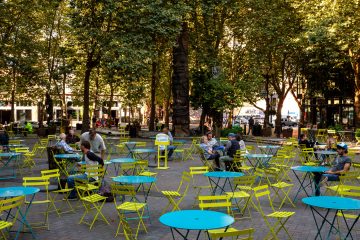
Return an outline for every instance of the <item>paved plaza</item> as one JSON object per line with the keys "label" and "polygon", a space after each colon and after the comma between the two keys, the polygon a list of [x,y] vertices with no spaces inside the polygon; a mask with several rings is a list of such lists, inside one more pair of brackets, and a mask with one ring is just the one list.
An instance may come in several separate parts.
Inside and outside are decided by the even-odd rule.
{"label": "paved plaza", "polygon": [[[38,239],[74,240],[77,239],[114,239],[119,219],[113,203],[109,202],[104,205],[103,212],[110,223],[110,226],[101,221],[96,222],[92,230],[89,230],[88,226],[83,224],[78,224],[83,211],[82,206],[76,208],[76,213],[64,213],[60,218],[53,212],[49,215],[50,230],[39,229],[35,229],[36,235]],[[163,239],[172,239],[171,233],[169,228],[162,225],[158,220],[164,207],[167,203],[167,199],[153,187],[150,193],[148,200],[151,218],[143,220],[147,226],[148,234],[141,230],[138,239],[150,239],[154,240]],[[289,204],[285,204],[281,211],[295,211],[296,213],[287,223],[286,225],[293,239],[314,239],[316,232],[316,227],[309,207],[307,207],[299,200],[296,204],[296,209]],[[195,161],[189,160],[184,162],[180,161],[169,161],[169,169],[165,170],[150,169],[151,171],[158,172],[156,185],[161,190],[176,190],[178,185],[183,171],[188,171],[190,166],[203,166],[198,156],[194,154]],[[251,218],[247,216],[236,220],[233,226],[239,229],[243,229],[251,227],[255,229],[254,239],[264,239],[269,230],[260,214],[251,208]],[[191,187],[189,193],[181,204],[181,209],[193,209],[195,192]],[[40,169],[47,169],[47,155],[42,159],[37,159],[33,177],[39,174]],[[14,180],[1,180],[0,187],[21,185],[22,181],[20,176]],[[29,216],[30,222],[37,222],[42,217],[37,214],[39,207],[34,205],[31,208]],[[297,191],[299,185],[292,172],[289,173],[295,186],[290,193],[292,199]],[[109,185],[112,181],[110,177],[114,176],[114,166],[109,165],[106,181]],[[358,224],[353,231],[353,235],[354,239],[360,239],[360,229]],[[207,184],[207,180],[205,176],[199,176],[195,178],[199,184]],[[25,143],[31,146],[35,143],[36,139],[27,138]],[[31,234],[23,234],[20,239],[31,239]],[[278,239],[288,239],[285,233],[281,232]],[[79,205],[80,201],[71,201],[74,207]],[[146,140],[149,147],[153,146],[152,140]],[[339,220],[342,229],[345,229],[343,220]],[[265,212],[270,212],[270,207],[263,207]],[[150,164],[154,164],[154,156],[151,156]],[[119,235],[115,239],[124,239],[124,236]],[[119,157],[119,154],[113,154],[111,158]],[[336,235],[332,235],[329,239],[337,239]],[[202,195],[208,195],[210,192],[203,191]],[[188,239],[195,239],[195,235],[191,235]],[[268,202],[264,200],[263,205],[268,206]],[[205,233],[200,239],[206,239]],[[279,202],[275,202],[275,206],[279,206]],[[181,239],[178,235],[176,239]],[[246,143],[252,145],[255,143]],[[135,225],[130,222],[133,227]],[[301,197],[304,197],[303,192]]]}

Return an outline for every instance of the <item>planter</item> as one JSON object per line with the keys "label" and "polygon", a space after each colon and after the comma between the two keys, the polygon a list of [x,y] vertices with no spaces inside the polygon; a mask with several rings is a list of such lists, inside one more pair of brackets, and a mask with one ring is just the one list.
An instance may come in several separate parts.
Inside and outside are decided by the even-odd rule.
{"label": "planter", "polygon": [[284,138],[291,138],[293,134],[293,129],[291,128],[286,128],[288,129],[283,129],[282,133]]}

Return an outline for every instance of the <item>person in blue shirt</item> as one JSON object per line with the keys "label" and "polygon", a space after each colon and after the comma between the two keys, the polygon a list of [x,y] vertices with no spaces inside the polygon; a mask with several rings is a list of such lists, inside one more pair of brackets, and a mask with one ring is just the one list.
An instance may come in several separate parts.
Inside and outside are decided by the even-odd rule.
{"label": "person in blue shirt", "polygon": [[69,146],[66,142],[66,135],[63,133],[62,133],[58,136],[60,137],[60,141],[56,143],[56,147],[63,150],[66,153],[72,153],[74,151],[72,147]]}

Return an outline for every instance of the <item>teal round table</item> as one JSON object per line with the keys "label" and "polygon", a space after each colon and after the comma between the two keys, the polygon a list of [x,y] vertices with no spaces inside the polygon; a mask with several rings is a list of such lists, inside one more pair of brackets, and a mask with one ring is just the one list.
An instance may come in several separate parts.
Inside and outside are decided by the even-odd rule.
{"label": "teal round table", "polygon": [[[0,180],[12,179],[16,178],[16,161],[20,161],[19,160],[19,155],[20,157],[21,153],[7,152],[1,152],[0,155],[0,173],[4,172],[7,168],[8,169],[12,168],[12,175],[8,176],[9,175],[1,177],[0,176]],[[11,167],[10,165],[12,161],[15,161]]]}
{"label": "teal round table", "polygon": [[[235,222],[234,218],[224,213],[214,211],[204,210],[181,210],[167,213],[161,216],[158,220],[164,225],[170,227],[173,239],[175,239],[174,231],[178,233],[183,239],[193,239],[188,236],[191,231],[198,231],[196,239],[199,239],[201,232],[204,231],[216,229],[225,228],[225,232],[229,226]],[[181,230],[186,230],[185,234],[179,231]],[[211,238],[207,232],[208,239]]]}
{"label": "teal round table", "polygon": [[[138,185],[136,189],[137,193],[140,189],[142,190],[145,201],[146,202],[153,183],[156,182],[157,179],[155,177],[141,176],[119,176],[112,179],[114,182],[126,185]],[[149,188],[146,189],[144,185],[145,184],[150,184]]]}
{"label": "teal round table", "polygon": [[[314,189],[312,187],[313,178],[312,173],[322,173],[328,170],[329,170],[329,168],[321,166],[295,166],[290,168],[293,172],[300,185],[296,194],[294,198],[293,202],[296,202],[298,196],[301,191],[304,191],[307,197],[308,197],[312,194],[309,194],[307,188],[309,188],[310,187],[313,193],[315,192],[317,188],[321,188],[315,184]],[[296,172],[299,172],[303,174],[305,173],[305,175],[301,176]]]}
{"label": "teal round table", "polygon": [[276,155],[277,151],[279,150],[280,146],[274,145],[266,145],[262,146],[258,146],[258,147],[263,154],[272,155]]}
{"label": "teal round table", "polygon": [[[320,196],[316,197],[311,197],[303,198],[302,202],[310,207],[317,228],[316,240],[319,236],[322,240],[321,231],[327,222],[330,226],[326,239],[330,239],[330,234],[332,234],[334,229],[341,239],[348,239],[349,236],[352,239],[354,239],[351,232],[354,227],[360,216],[360,200],[356,199],[342,197],[332,196]],[[341,233],[341,229],[336,227],[335,224],[336,219],[338,216],[342,216],[346,224],[347,230],[345,237],[343,237]],[[344,211],[354,211],[358,212],[357,216],[352,225],[349,224],[344,216]],[[331,210],[335,212],[334,216],[332,220],[328,220],[329,214]],[[316,210],[319,208],[326,209],[325,214],[321,211]],[[316,215],[320,216],[321,220],[321,223],[316,219]]]}
{"label": "teal round table", "polygon": [[[219,190],[220,188],[220,195],[225,192],[225,188],[227,184],[229,185],[232,192],[234,191],[234,189],[231,182],[231,179],[239,177],[244,176],[244,173],[238,172],[220,171],[216,171],[218,172],[210,172],[204,173],[204,176],[208,177],[212,190],[212,194],[215,195],[218,188]],[[222,179],[225,181],[224,182],[222,186],[220,184],[220,180]]]}
{"label": "teal round table", "polygon": [[157,151],[157,150],[150,148],[136,148],[131,151],[132,157],[133,158],[139,160],[137,159],[149,160],[150,155],[158,152]]}
{"label": "teal round table", "polygon": [[81,155],[77,154],[73,153],[75,154],[67,153],[69,154],[55,154],[54,157],[58,159],[80,159],[81,157]]}
{"label": "teal round table", "polygon": [[82,156],[76,153],[67,153],[63,154],[56,154],[55,153],[54,158],[61,160],[59,163],[62,167],[59,167],[60,170],[62,175],[67,176],[67,171],[69,175],[77,174],[76,173],[75,169],[76,171],[77,161],[79,161],[82,157]]}
{"label": "teal round table", "polygon": [[[245,154],[245,156],[253,167],[254,167],[254,169],[258,167],[263,168],[267,168],[269,166],[268,163],[271,160],[272,156],[273,155],[263,154]],[[254,162],[255,160],[255,164]]]}
{"label": "teal round table", "polygon": [[27,215],[32,203],[36,193],[37,193],[41,190],[39,188],[31,187],[16,186],[14,187],[8,187],[0,188],[0,198],[4,198],[5,199],[14,197],[31,195],[29,202],[26,206],[24,211],[22,211],[21,207],[19,210],[19,214],[16,216],[12,215],[10,211],[6,216],[6,221],[10,218],[14,219],[16,217],[18,218],[16,219],[19,223],[19,227],[16,233],[16,235],[14,239],[18,239],[20,233],[24,227],[24,225],[28,228],[33,238],[36,238],[35,234],[31,226],[27,220]]}
{"label": "teal round table", "polygon": [[[121,167],[121,164],[124,163],[134,163],[136,162],[135,159],[131,158],[126,157],[128,158],[118,158],[110,160],[110,162],[114,164],[114,167],[116,176],[118,176],[119,171]],[[126,175],[129,175],[129,172],[125,172]],[[134,170],[135,172],[135,169]],[[133,173],[134,175],[134,172]]]}

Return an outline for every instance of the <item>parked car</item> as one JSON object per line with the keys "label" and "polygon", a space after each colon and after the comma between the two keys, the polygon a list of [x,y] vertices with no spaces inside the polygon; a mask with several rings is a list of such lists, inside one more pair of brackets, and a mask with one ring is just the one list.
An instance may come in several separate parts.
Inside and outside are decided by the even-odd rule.
{"label": "parked car", "polygon": [[298,123],[289,118],[282,118],[281,121],[282,126],[290,126],[294,127],[297,126]]}

